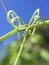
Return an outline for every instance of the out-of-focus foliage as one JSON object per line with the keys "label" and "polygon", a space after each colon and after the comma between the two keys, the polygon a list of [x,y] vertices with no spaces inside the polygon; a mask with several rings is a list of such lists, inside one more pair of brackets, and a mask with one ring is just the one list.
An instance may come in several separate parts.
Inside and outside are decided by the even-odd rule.
{"label": "out-of-focus foliage", "polygon": [[[19,59],[17,65],[49,65],[49,26],[44,26],[46,27],[38,28],[37,29],[34,35],[32,36],[28,36],[25,43],[22,51]],[[14,65],[14,62],[16,58],[22,42],[22,40],[19,41],[14,41],[9,44],[12,44],[8,46],[8,51],[7,49],[8,53],[8,54],[5,58],[5,60],[4,58],[1,62],[0,60],[0,65]],[[7,43],[8,43],[8,42],[7,41]]]}

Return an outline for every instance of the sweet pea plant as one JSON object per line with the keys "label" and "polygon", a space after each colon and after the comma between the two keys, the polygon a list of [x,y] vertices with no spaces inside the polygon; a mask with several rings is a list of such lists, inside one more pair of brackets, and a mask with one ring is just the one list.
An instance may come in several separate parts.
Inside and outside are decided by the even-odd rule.
{"label": "sweet pea plant", "polygon": [[40,17],[40,9],[37,9],[34,13],[30,20],[28,24],[25,24],[23,20],[20,18],[22,17],[20,17],[12,10],[8,11],[7,15],[7,19],[10,24],[14,27],[14,30],[13,30],[7,34],[3,35],[5,36],[0,37],[0,42],[1,42],[10,37],[14,35],[14,34],[18,34],[18,41],[20,38],[20,31],[24,31],[23,35],[23,39],[22,43],[20,47],[20,49],[14,63],[14,65],[18,65],[17,64],[18,61],[22,50],[27,36],[27,35],[31,36],[29,35],[34,35],[35,32],[37,27],[38,27],[49,24],[49,20],[43,21]]}

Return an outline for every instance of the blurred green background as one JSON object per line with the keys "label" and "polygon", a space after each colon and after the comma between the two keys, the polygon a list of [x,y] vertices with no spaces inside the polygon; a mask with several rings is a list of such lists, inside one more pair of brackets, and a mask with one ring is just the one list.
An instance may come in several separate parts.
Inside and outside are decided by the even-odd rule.
{"label": "blurred green background", "polygon": [[[26,43],[25,41],[24,46],[19,59],[17,65],[49,65],[49,25],[42,27],[38,27],[36,30],[35,34],[32,36],[27,36]],[[6,46],[3,48],[3,52],[2,50],[0,54],[4,54],[3,53],[6,48],[8,53],[4,58],[5,59],[0,60],[0,65],[14,65],[14,62],[16,58],[20,48],[22,42],[23,36],[22,39],[18,41],[14,40],[14,41],[8,43],[8,42],[6,43],[10,44]]]}

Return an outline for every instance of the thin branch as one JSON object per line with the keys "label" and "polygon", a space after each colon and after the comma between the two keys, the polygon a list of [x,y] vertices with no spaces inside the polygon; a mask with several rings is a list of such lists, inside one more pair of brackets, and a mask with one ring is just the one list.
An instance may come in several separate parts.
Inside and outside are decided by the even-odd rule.
{"label": "thin branch", "polygon": [[26,39],[28,28],[26,28],[24,36],[23,41],[22,43],[19,51],[18,54],[14,63],[14,65],[18,65],[17,64],[18,61],[22,50]]}
{"label": "thin branch", "polygon": [[1,42],[10,37],[13,36],[13,35],[18,33],[19,32],[25,30],[28,26],[30,30],[31,29],[35,27],[39,27],[44,26],[49,24],[49,20],[47,20],[43,22],[42,21],[37,24],[33,24],[29,26],[27,24],[25,25],[23,26],[25,27],[21,26],[23,27],[18,27],[7,34],[1,37],[0,38],[0,42]]}

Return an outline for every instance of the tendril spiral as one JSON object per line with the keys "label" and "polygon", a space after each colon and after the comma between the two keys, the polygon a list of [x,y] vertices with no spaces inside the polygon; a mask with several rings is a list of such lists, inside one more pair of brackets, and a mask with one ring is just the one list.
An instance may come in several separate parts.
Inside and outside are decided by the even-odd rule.
{"label": "tendril spiral", "polygon": [[11,23],[14,28],[16,27],[24,24],[24,21],[12,10],[10,10],[7,14],[7,18],[9,22],[10,23]]}
{"label": "tendril spiral", "polygon": [[[12,10],[10,10],[9,12],[8,10],[7,17],[8,21],[15,29],[17,26],[21,26],[24,25],[24,21]],[[20,33],[18,33],[18,40],[20,40]]]}
{"label": "tendril spiral", "polygon": [[[41,9],[37,9],[37,11],[36,9],[30,20],[28,25],[34,24],[32,25],[37,24],[38,24],[40,17],[39,18],[40,10]],[[29,35],[33,35],[35,33],[32,33],[35,32],[36,28],[35,26],[33,29],[33,32],[31,30],[28,31]]]}

